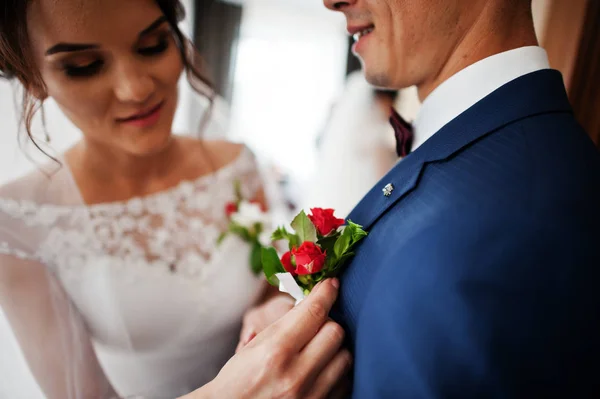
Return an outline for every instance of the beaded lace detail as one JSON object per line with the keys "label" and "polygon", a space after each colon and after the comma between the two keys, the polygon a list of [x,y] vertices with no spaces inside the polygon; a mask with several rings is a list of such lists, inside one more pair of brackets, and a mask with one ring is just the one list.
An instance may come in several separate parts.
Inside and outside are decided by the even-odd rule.
{"label": "beaded lace detail", "polygon": [[[249,150],[244,149],[238,158],[230,164],[210,175],[203,176],[193,181],[184,181],[172,188],[162,192],[121,202],[115,202],[88,206],[82,205],[70,206],[38,203],[27,200],[0,198],[0,217],[18,224],[17,232],[6,232],[0,235],[0,253],[15,256],[22,259],[37,260],[59,268],[61,272],[74,273],[86,265],[100,261],[115,268],[124,267],[131,269],[142,268],[145,274],[149,268],[157,273],[181,273],[192,279],[201,275],[203,265],[209,262],[216,248],[216,239],[228,227],[224,211],[226,203],[234,198],[233,185],[236,180],[240,182],[244,196],[253,197],[261,184],[254,158]],[[3,234],[24,235],[18,239],[25,242],[36,239],[42,230],[44,234],[32,252],[11,244],[11,240],[4,239]]]}

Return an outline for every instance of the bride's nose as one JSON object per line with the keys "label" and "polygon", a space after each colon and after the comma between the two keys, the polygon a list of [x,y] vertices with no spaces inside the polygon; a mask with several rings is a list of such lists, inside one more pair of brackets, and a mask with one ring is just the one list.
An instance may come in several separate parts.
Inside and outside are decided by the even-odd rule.
{"label": "bride's nose", "polygon": [[142,103],[146,102],[155,90],[155,83],[151,76],[147,73],[147,69],[142,65],[138,65],[135,61],[121,63],[117,68],[115,75],[114,92],[117,98],[122,102],[129,102]]}

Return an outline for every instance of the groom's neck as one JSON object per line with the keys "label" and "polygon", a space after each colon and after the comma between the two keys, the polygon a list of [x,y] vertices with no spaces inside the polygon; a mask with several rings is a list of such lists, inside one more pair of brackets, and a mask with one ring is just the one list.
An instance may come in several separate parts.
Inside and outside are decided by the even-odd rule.
{"label": "groom's neck", "polygon": [[422,101],[438,86],[453,75],[472,64],[493,55],[521,47],[538,45],[531,12],[531,8],[520,4],[514,5],[515,0],[503,0],[499,1],[489,1],[462,36],[454,45],[453,50],[433,75],[417,85],[419,97]]}

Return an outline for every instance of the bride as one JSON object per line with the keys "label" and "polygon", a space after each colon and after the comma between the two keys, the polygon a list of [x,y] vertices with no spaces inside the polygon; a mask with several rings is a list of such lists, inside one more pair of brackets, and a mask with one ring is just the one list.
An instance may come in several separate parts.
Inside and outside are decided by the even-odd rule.
{"label": "bride", "polygon": [[[23,120],[30,140],[43,151],[46,147],[31,134],[31,118],[43,101],[51,96],[82,133],[82,140],[35,171],[0,188],[0,302],[36,380],[48,398],[108,398],[138,395],[148,398],[171,398],[186,394],[214,379],[238,346],[243,317],[247,313],[241,347],[292,307],[291,301],[266,288],[264,281],[250,270],[248,245],[232,236],[216,246],[217,237],[227,228],[225,205],[234,198],[234,182],[240,182],[243,195],[266,205],[255,159],[247,148],[231,143],[172,136],[171,127],[177,103],[177,81],[184,70],[197,90],[211,99],[212,93],[195,64],[194,55],[176,24],[183,10],[177,0],[10,0],[0,10],[0,75],[18,80],[25,89]],[[245,351],[249,369],[259,372],[269,366],[268,359],[252,362]],[[325,357],[340,359],[337,349]],[[338,379],[343,371],[327,373]]]}

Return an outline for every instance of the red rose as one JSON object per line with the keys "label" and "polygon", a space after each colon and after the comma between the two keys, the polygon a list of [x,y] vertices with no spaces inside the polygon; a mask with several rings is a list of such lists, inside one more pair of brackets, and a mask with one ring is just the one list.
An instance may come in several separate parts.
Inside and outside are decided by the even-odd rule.
{"label": "red rose", "polygon": [[308,217],[317,229],[320,235],[325,236],[330,233],[334,230],[341,226],[345,224],[345,220],[334,217],[334,209],[311,208],[311,213]]}
{"label": "red rose", "polygon": [[293,265],[291,257],[292,255],[290,251],[288,251],[282,256],[281,261],[286,271],[292,274],[292,275],[296,275],[295,266]]}
{"label": "red rose", "polygon": [[304,275],[313,274],[321,271],[325,263],[326,257],[326,253],[321,250],[322,249],[315,244],[307,241],[302,244],[299,248],[292,249],[292,254],[294,257],[296,267],[295,271],[297,275]]}
{"label": "red rose", "polygon": [[225,212],[228,217],[230,217],[233,213],[237,212],[238,208],[237,204],[233,202],[230,202],[226,204],[225,208]]}

